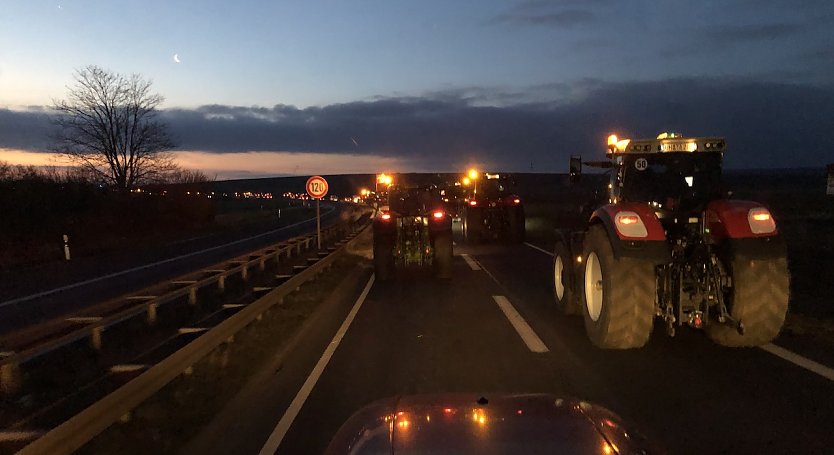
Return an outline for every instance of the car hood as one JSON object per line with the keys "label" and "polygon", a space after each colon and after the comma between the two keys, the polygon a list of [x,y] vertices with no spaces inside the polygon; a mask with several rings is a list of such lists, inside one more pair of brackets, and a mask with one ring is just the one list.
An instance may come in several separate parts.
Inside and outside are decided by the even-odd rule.
{"label": "car hood", "polygon": [[605,408],[572,398],[565,398],[547,394],[499,395],[482,396],[473,394],[435,394],[392,397],[377,401],[359,410],[344,423],[330,443],[326,454],[399,454],[506,453],[639,454],[660,453],[657,449],[634,430],[627,427],[617,415]]}

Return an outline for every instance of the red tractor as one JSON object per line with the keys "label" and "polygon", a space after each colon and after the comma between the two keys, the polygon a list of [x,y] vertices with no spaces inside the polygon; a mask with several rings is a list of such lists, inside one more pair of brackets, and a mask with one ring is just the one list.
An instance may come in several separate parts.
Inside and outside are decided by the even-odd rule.
{"label": "red tractor", "polygon": [[[769,209],[756,202],[727,199],[722,189],[721,169],[726,140],[716,137],[686,138],[674,133],[663,133],[655,139],[635,140],[609,138],[608,160],[585,164],[610,169],[607,203],[597,204],[581,231],[557,230],[553,267],[555,301],[565,314],[583,314],[587,336],[598,347],[612,349],[639,348],[646,344],[651,334],[655,317],[662,318],[671,337],[682,324],[704,330],[713,341],[721,345],[736,347],[765,345],[777,336],[784,322],[789,300],[789,276],[785,245]],[[581,172],[581,162],[572,156],[570,180],[577,180]]]}
{"label": "red tractor", "polygon": [[465,240],[470,243],[477,243],[482,241],[499,239],[521,244],[525,239],[525,216],[523,203],[519,195],[510,191],[516,184],[510,176],[486,173],[480,174],[471,172],[465,181],[469,181],[465,187],[469,189],[464,199],[460,201],[460,206],[457,211],[461,221]]}

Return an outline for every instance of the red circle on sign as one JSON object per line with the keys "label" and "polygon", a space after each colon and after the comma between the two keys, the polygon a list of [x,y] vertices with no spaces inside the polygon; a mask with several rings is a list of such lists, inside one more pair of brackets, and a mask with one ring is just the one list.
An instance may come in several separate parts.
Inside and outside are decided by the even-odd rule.
{"label": "red circle on sign", "polygon": [[309,196],[313,198],[321,199],[327,194],[328,190],[328,186],[327,182],[323,177],[319,176],[311,176],[307,181],[306,186],[306,190]]}

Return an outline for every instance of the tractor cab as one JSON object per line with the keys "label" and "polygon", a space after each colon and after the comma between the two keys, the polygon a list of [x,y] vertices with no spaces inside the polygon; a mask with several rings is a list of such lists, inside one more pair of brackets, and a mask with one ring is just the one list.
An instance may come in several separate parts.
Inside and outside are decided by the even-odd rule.
{"label": "tractor cab", "polygon": [[610,176],[609,201],[642,202],[651,205],[662,219],[695,216],[701,213],[709,202],[722,197],[721,167],[725,142],[722,138],[685,138],[678,134],[662,133],[657,139],[639,140],[618,140],[615,135],[609,138],[609,149],[607,155],[613,162],[614,171]]}

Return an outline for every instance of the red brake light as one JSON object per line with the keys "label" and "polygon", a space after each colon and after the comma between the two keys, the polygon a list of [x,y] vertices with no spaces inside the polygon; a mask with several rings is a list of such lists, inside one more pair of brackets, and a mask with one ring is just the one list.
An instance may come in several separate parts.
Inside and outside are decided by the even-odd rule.
{"label": "red brake light", "polygon": [[477,201],[475,200],[470,200],[469,203],[470,206],[475,206],[477,205]]}
{"label": "red brake light", "polygon": [[433,218],[436,220],[442,219],[444,216],[445,215],[443,211],[433,211],[432,214]]}
{"label": "red brake light", "polygon": [[389,213],[384,213],[381,215],[381,219],[384,220],[390,220],[391,216]]}

